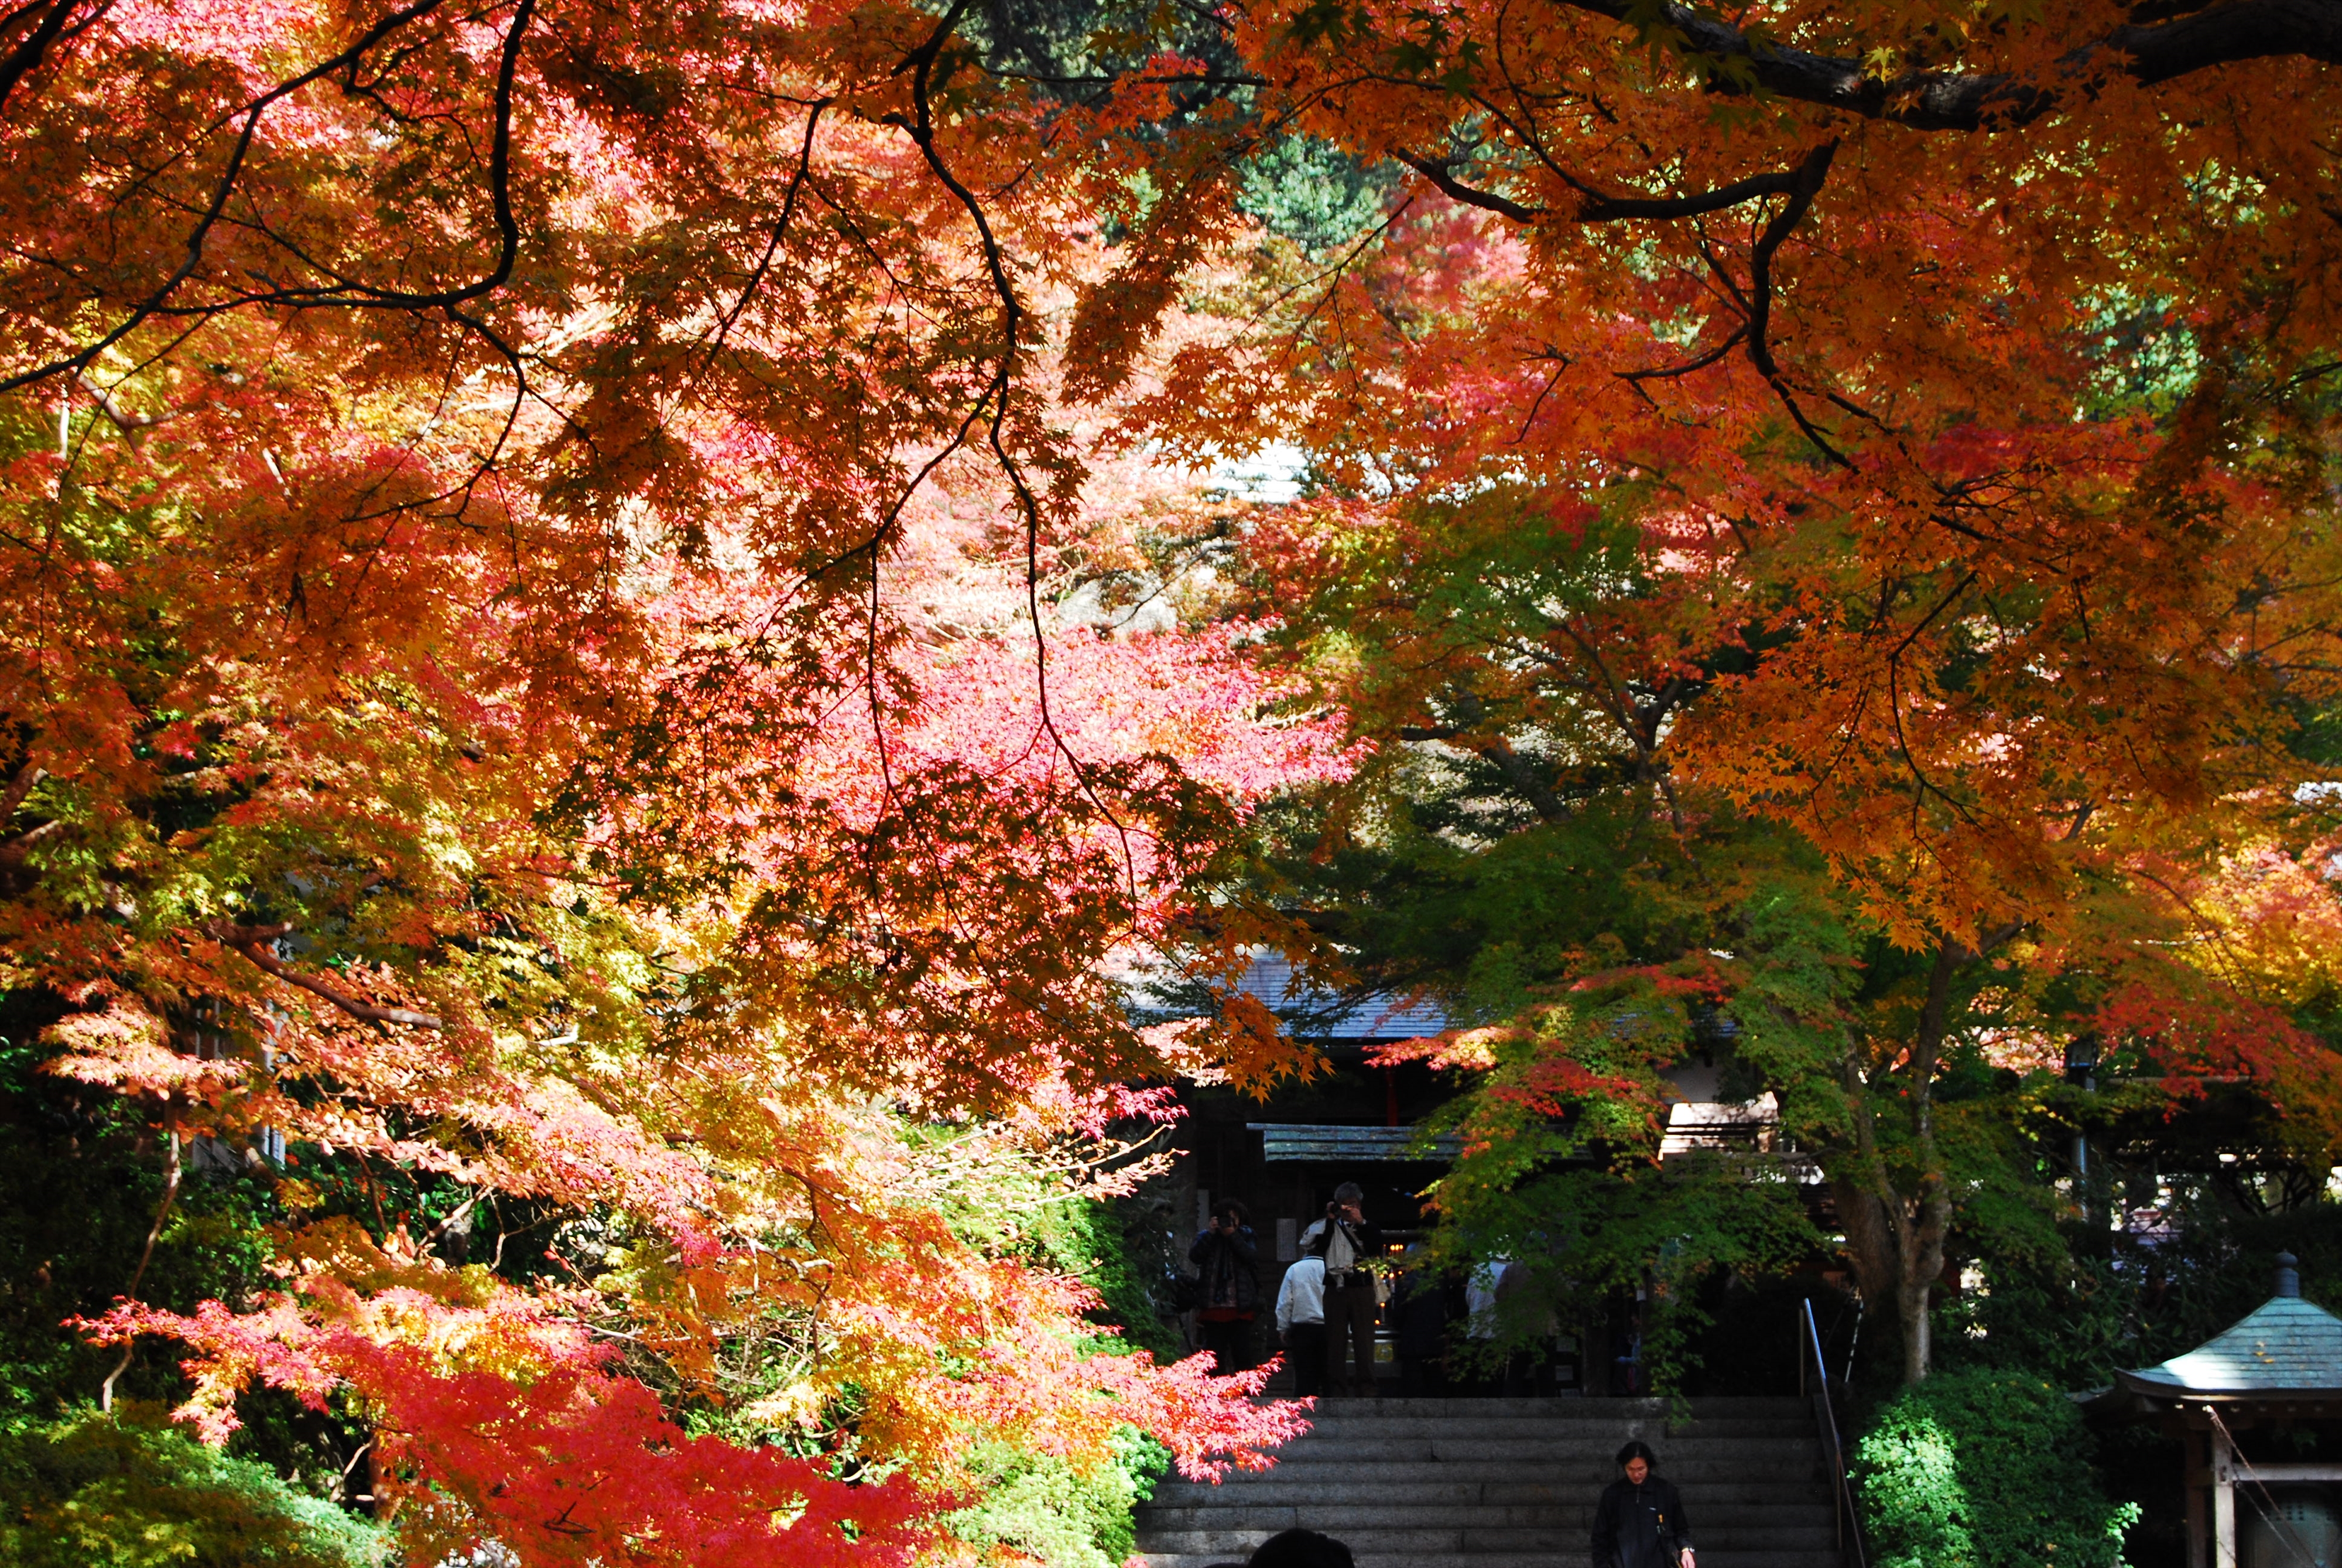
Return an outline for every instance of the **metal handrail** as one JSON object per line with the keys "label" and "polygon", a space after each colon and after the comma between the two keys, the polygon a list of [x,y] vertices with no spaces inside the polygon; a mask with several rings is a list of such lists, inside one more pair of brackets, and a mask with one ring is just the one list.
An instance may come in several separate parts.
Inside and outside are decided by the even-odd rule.
{"label": "metal handrail", "polygon": [[1828,1371],[1810,1297],[1801,1299],[1804,1329],[1799,1353],[1800,1393],[1807,1393],[1806,1373],[1808,1353],[1818,1382],[1816,1396],[1829,1449],[1827,1458],[1834,1479],[1841,1554],[1852,1568],[1867,1568],[1867,1554],[1830,1392]]}

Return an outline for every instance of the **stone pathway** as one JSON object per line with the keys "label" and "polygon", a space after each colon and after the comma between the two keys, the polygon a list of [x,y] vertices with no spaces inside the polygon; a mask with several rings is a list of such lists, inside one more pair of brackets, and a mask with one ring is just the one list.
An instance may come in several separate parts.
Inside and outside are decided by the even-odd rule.
{"label": "stone pathway", "polygon": [[1138,1547],[1152,1568],[1193,1568],[1241,1559],[1267,1536],[1296,1525],[1322,1531],[1348,1543],[1360,1568],[1575,1568],[1586,1563],[1593,1510],[1601,1491],[1616,1474],[1613,1455],[1628,1438],[1643,1438],[1660,1454],[1662,1473],[1677,1485],[1695,1527],[1698,1568],[1838,1568],[1837,1529],[1812,1404],[1796,1398],[1721,1398],[1692,1401],[1690,1422],[1671,1425],[1660,1402],[1579,1398],[1322,1401],[1311,1433],[1282,1451],[1272,1471],[1235,1473],[1217,1486],[1167,1478],[1138,1516]]}

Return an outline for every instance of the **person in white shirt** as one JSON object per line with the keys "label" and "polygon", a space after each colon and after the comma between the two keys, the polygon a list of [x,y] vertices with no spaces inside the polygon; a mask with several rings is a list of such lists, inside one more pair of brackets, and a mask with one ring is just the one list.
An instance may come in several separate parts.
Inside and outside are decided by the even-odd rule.
{"label": "person in white shirt", "polygon": [[1322,1257],[1306,1254],[1287,1268],[1276,1303],[1276,1318],[1280,1342],[1287,1351],[1287,1363],[1293,1372],[1296,1396],[1312,1396],[1323,1393],[1326,1366],[1323,1312],[1325,1265]]}

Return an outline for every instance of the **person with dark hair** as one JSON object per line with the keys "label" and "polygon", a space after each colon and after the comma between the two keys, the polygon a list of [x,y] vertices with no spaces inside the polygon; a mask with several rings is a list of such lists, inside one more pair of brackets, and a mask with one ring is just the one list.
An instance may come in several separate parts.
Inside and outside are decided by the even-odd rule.
{"label": "person with dark hair", "polygon": [[1222,1376],[1253,1367],[1254,1324],[1258,1300],[1257,1250],[1244,1203],[1228,1200],[1214,1211],[1212,1226],[1201,1233],[1190,1252],[1189,1260],[1199,1266],[1199,1294],[1196,1319],[1203,1347],[1215,1354],[1216,1372]]}
{"label": "person with dark hair", "polygon": [[1322,1259],[1326,1269],[1322,1312],[1326,1327],[1326,1389],[1329,1393],[1346,1392],[1343,1373],[1346,1338],[1356,1369],[1346,1391],[1359,1397],[1375,1396],[1374,1352],[1378,1302],[1375,1276],[1366,1265],[1382,1251],[1380,1230],[1362,1218],[1363,1191],[1357,1183],[1346,1181],[1337,1187],[1323,1218],[1314,1223],[1301,1236],[1301,1252]]}
{"label": "person with dark hair", "polygon": [[1640,1440],[1628,1442],[1616,1455],[1624,1474],[1603,1493],[1596,1512],[1592,1537],[1592,1568],[1695,1568],[1692,1538],[1679,1494],[1672,1483],[1656,1475],[1656,1455]]}
{"label": "person with dark hair", "polygon": [[1296,1528],[1271,1537],[1253,1552],[1246,1568],[1355,1568],[1353,1554],[1345,1543],[1316,1532]]}

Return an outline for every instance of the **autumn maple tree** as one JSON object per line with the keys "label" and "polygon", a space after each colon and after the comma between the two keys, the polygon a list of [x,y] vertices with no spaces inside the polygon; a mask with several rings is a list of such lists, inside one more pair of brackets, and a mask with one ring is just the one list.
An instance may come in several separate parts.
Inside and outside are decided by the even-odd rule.
{"label": "autumn maple tree", "polygon": [[[1331,254],[1286,262],[1284,290],[1234,349],[1184,349],[1147,415],[1296,439],[1316,461],[1324,499],[1276,531],[1261,559],[1276,599],[1318,594],[1321,631],[1302,646],[1387,747],[1446,747],[1476,814],[1444,783],[1426,786],[1456,843],[1525,831],[1465,880],[1606,910],[1474,911],[1535,950],[1538,984],[1588,984],[1624,956],[1678,966],[1687,994],[1736,1013],[1742,1060],[1782,1093],[1788,1124],[1824,1158],[1866,1299],[1897,1303],[1909,1378],[1927,1373],[1928,1304],[1958,1210],[1980,1192],[1934,1098],[1980,1037],[2102,1041],[2142,1053],[2174,1094],[2246,1081],[2286,1104],[2302,1157],[2318,1165],[2335,1134],[2333,1050],[2287,1011],[2329,918],[2327,721],[2333,693],[2333,163],[2318,138],[2333,102],[2334,17],[2322,5],[1762,7],[1728,14],[1669,5],[1397,7],[1325,4],[1245,10],[1234,32],[1291,126],[1396,175],[1379,226]],[[1473,991],[1454,941],[1384,947],[1386,979]],[[1767,975],[1769,878],[1817,923]],[[1346,894],[1369,930],[1381,900],[1439,906],[1390,884]],[[1581,874],[1537,874],[1537,844]],[[1539,1028],[1565,1055],[1579,1024]]]}
{"label": "autumn maple tree", "polygon": [[[427,1556],[491,1541],[525,1561],[902,1560],[968,1494],[970,1434],[1093,1467],[1134,1427],[1196,1471],[1259,1458],[1296,1421],[1229,1383],[1103,1341],[1086,1285],[951,1219],[1006,1171],[1074,1200],[1116,1124],[1168,1114],[1121,1084],[1213,1058],[1207,1043],[1150,1044],[1127,1019],[1113,965],[1163,947],[1263,792],[1344,765],[1325,724],[1278,716],[1289,682],[1250,666],[1226,626],[1116,639],[1053,613],[1067,565],[1195,503],[1192,482],[1116,457],[1050,410],[1064,365],[1036,322],[1103,264],[1064,236],[1072,210],[1129,205],[1114,167],[1045,155],[1056,132],[1017,89],[969,76],[954,13],[440,6],[61,6],[9,13],[0,95],[12,185],[5,360],[5,984],[55,1074],[115,1090],[146,1109],[166,1170],[157,1235],[194,1160],[283,1160],[275,1288],[181,1314],[145,1305],[127,1258],[125,1301],[83,1324],[108,1350],[178,1340],[196,1391],[180,1415],[218,1439],[261,1386],[367,1425],[375,1504]],[[499,1204],[572,1216],[545,1270],[452,1242]],[[355,1212],[326,1200],[314,1173],[356,1182]],[[422,1182],[462,1203],[407,1206]]]}

